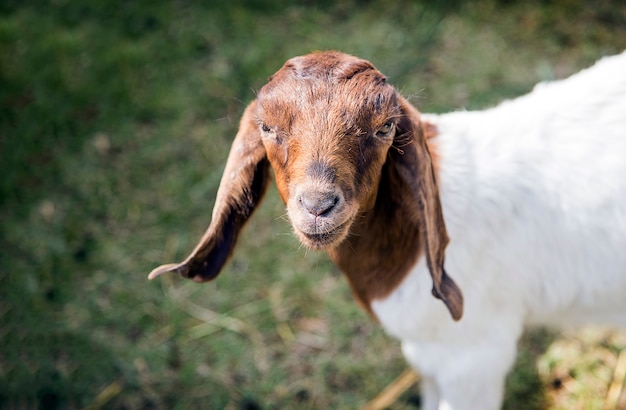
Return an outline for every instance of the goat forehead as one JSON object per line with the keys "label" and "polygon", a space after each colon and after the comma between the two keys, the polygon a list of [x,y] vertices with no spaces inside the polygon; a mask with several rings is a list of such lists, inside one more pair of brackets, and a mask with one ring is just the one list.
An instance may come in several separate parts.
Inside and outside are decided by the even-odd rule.
{"label": "goat forehead", "polygon": [[398,109],[397,96],[394,88],[386,83],[380,83],[373,81],[366,75],[361,74],[356,78],[336,83],[321,81],[314,79],[293,78],[277,80],[262,88],[257,97],[259,104],[259,117],[276,122],[275,126],[283,125],[290,125],[294,122],[301,121],[309,123],[314,122],[320,124],[330,121],[336,125],[357,126],[378,121],[378,116],[387,117],[395,114]]}
{"label": "goat forehead", "polygon": [[277,94],[283,97],[296,94],[301,98],[307,95],[312,96],[331,95],[336,94],[337,87],[342,88],[342,92],[350,91],[354,92],[360,89],[382,87],[386,86],[386,77],[369,62],[350,55],[334,51],[318,52],[293,58],[287,61],[280,70],[270,77],[269,81],[262,89],[260,94],[273,95]]}
{"label": "goat forehead", "polygon": [[314,53],[293,58],[287,61],[281,69],[274,76],[277,77],[284,75],[293,75],[299,78],[311,78],[320,79],[326,81],[349,79],[362,72],[368,71],[375,73],[379,81],[385,81],[385,77],[368,61],[353,56],[338,52],[331,51],[329,52]]}

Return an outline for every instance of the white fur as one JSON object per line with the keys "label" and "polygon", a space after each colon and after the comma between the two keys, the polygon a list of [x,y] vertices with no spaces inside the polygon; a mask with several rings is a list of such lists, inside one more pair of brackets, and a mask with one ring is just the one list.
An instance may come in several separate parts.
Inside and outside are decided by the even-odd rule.
{"label": "white fur", "polygon": [[386,299],[373,301],[373,310],[389,333],[400,339],[407,359],[423,376],[423,409],[495,409],[500,407],[505,377],[515,359],[517,341],[525,325],[566,326],[592,324],[626,325],[626,53],[603,59],[594,66],[562,81],[539,85],[529,94],[485,111],[422,116],[424,120],[436,124],[439,134],[433,142],[439,153],[439,183],[446,225],[451,240],[446,252],[446,270],[464,292],[465,312],[461,322],[453,322],[444,305],[430,295],[432,283],[423,258],[398,288]]}

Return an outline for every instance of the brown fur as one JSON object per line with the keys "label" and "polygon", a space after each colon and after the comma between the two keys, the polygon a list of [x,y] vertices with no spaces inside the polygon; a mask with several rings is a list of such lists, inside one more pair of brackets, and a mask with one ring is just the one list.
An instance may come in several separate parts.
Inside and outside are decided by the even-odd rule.
{"label": "brown fur", "polygon": [[183,263],[159,267],[150,274],[151,278],[170,270],[197,280],[211,280],[216,276],[234,247],[238,232],[260,199],[265,189],[268,161],[274,170],[280,196],[286,204],[296,236],[309,248],[327,250],[331,258],[346,275],[358,301],[371,313],[370,301],[386,296],[397,287],[421,255],[425,256],[433,281],[433,295],[443,300],[456,320],[461,317],[463,306],[462,293],[443,269],[445,247],[448,243],[431,156],[417,110],[404,99],[369,62],[337,52],[322,52],[291,59],[271,78],[245,112],[231,151],[220,187],[211,225],[194,251]]}
{"label": "brown fur", "polygon": [[440,159],[438,151],[438,146],[436,138],[438,136],[439,132],[436,125],[425,121],[421,121],[422,128],[424,132],[424,136],[430,153],[432,165],[437,179],[439,175],[440,163]]}

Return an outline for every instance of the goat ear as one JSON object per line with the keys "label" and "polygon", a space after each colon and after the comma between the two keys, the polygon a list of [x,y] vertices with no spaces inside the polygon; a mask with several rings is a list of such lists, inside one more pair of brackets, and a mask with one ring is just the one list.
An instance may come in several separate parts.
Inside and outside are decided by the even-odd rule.
{"label": "goat ear", "polygon": [[398,149],[390,151],[397,173],[409,189],[412,202],[416,203],[415,214],[410,216],[421,227],[427,265],[431,275],[433,283],[432,294],[442,300],[449,310],[454,320],[459,320],[463,313],[463,296],[459,287],[447,274],[444,269],[444,259],[445,249],[449,241],[446,231],[438,189],[431,157],[421,125],[419,112],[407,101],[399,95],[399,101],[402,113],[397,132],[397,140],[393,142]]}
{"label": "goat ear", "polygon": [[254,116],[257,101],[253,101],[246,109],[241,120],[239,130],[233,142],[219,187],[210,225],[192,253],[182,263],[162,265],[153,270],[149,275],[150,280],[164,273],[174,272],[198,282],[210,281],[218,275],[234,248],[240,230],[262,198],[267,186],[269,171],[269,164]]}

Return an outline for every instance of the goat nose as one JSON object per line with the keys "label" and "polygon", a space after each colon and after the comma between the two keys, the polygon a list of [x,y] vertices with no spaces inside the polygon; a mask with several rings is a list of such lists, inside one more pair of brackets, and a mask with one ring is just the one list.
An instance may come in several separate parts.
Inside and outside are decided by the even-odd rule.
{"label": "goat nose", "polygon": [[337,204],[339,202],[339,198],[334,192],[305,192],[300,195],[299,201],[304,208],[313,216],[322,216],[329,213]]}

